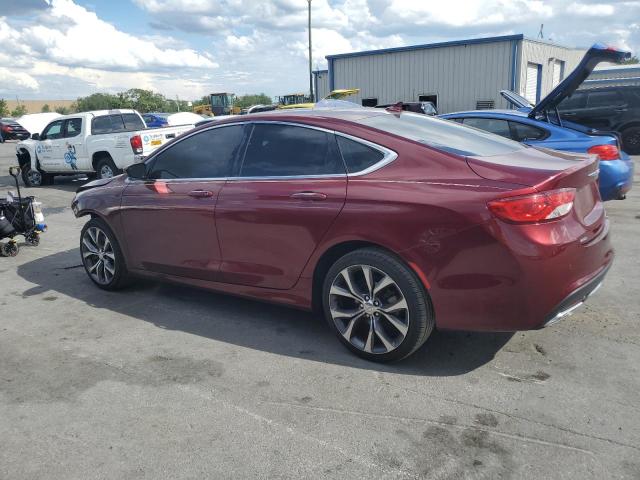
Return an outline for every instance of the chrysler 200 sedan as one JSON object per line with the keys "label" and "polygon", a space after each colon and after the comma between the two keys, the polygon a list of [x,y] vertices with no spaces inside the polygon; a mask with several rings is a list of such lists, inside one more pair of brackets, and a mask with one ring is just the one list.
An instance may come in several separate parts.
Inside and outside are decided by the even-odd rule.
{"label": "chrysler 200 sedan", "polygon": [[435,328],[506,331],[535,329],[555,323],[578,307],[600,285],[613,260],[608,223],[597,188],[598,157],[563,153],[532,147],[451,122],[417,114],[376,109],[349,109],[274,112],[230,118],[192,130],[155,152],[145,162],[132,165],[122,176],[91,182],[80,188],[71,205],[76,216],[91,216],[81,232],[80,247],[83,264],[90,279],[100,288],[111,290],[121,287],[133,276],[146,276],[322,312],[344,346],[368,360],[389,361],[405,358],[421,346]]}

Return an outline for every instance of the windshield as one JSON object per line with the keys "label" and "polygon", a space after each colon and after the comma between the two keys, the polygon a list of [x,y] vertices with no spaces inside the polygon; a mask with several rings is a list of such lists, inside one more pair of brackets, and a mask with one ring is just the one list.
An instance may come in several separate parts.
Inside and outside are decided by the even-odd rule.
{"label": "windshield", "polygon": [[488,156],[506,154],[522,150],[526,147],[519,143],[472,127],[467,127],[455,122],[435,118],[415,113],[404,112],[400,115],[388,114],[373,116],[357,120],[358,123],[422,143],[439,150],[463,156]]}
{"label": "windshield", "polygon": [[230,97],[227,95],[211,95],[211,104],[214,106],[227,106],[231,103],[230,101]]}

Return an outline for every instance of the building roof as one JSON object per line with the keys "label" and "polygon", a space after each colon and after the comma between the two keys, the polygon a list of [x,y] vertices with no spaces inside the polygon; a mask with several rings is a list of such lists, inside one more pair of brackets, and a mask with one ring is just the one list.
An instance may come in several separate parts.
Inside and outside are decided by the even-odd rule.
{"label": "building roof", "polygon": [[325,56],[328,60],[340,58],[346,58],[351,57],[373,55],[387,53],[391,53],[427,49],[446,47],[477,44],[502,42],[507,41],[522,40],[525,38],[523,34],[517,34],[513,35],[499,36],[460,40],[434,43],[381,49],[331,55]]}

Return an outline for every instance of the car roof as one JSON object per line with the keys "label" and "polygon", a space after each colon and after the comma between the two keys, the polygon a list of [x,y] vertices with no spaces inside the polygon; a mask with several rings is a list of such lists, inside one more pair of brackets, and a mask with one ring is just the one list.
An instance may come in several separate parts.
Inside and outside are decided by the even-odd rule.
{"label": "car roof", "polygon": [[518,110],[512,109],[489,109],[485,110],[476,110],[455,112],[444,114],[440,116],[447,118],[447,117],[451,117],[468,115],[477,116],[488,116],[503,115],[523,117],[527,117],[527,113]]}

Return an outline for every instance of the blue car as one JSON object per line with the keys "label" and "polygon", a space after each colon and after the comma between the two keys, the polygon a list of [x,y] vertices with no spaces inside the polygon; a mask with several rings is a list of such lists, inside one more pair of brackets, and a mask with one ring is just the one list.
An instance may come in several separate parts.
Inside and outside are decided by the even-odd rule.
{"label": "blue car", "polygon": [[168,125],[168,116],[171,114],[165,113],[146,113],[141,115],[145,123],[148,128],[157,128],[164,127]]}
{"label": "blue car", "polygon": [[557,110],[557,105],[575,91],[589,75],[595,66],[602,61],[619,63],[631,55],[627,53],[597,44],[590,48],[578,66],[567,77],[535,106],[519,95],[509,91],[500,92],[517,109],[513,110],[478,110],[441,115],[441,118],[453,120],[468,126],[477,128],[533,146],[572,152],[596,154],[600,157],[599,191],[603,200],[624,199],[631,188],[633,177],[633,162],[629,156],[621,150],[619,138],[614,132],[603,132],[564,120]]}

